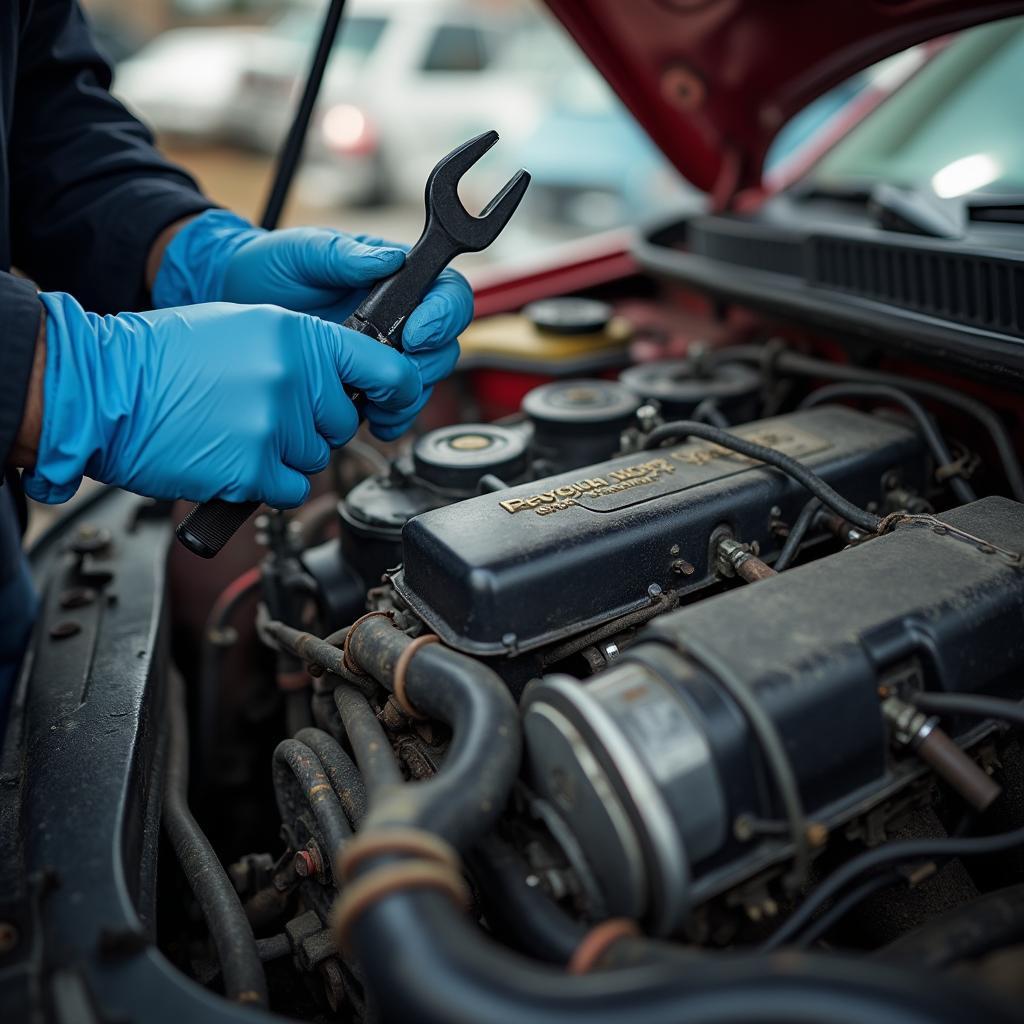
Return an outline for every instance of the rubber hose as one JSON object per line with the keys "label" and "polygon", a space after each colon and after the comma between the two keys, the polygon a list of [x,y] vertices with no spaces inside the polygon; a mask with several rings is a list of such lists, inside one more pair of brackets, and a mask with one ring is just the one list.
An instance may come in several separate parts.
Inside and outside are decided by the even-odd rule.
{"label": "rubber hose", "polygon": [[[406,668],[405,694],[416,709],[451,726],[453,736],[440,774],[401,789],[393,800],[386,798],[371,807],[367,822],[376,825],[388,823],[429,830],[463,851],[484,835],[502,811],[519,767],[521,739],[517,708],[504,682],[494,671],[478,661],[435,643],[417,650]],[[361,667],[390,690],[398,657],[412,641],[383,616],[365,619],[348,634],[349,650]]]}
{"label": "rubber hose", "polygon": [[866,511],[844,498],[820,477],[801,463],[786,454],[708,424],[691,421],[674,421],[655,428],[647,437],[644,444],[644,449],[654,449],[669,441],[679,441],[691,436],[699,437],[764,463],[782,471],[805,487],[812,495],[843,518],[869,533],[876,533],[881,521],[880,517]]}
{"label": "rubber hose", "polygon": [[345,840],[352,836],[352,830],[331,783],[318,758],[308,746],[294,739],[285,739],[278,744],[273,754],[273,782],[282,821],[293,821],[299,809],[288,794],[296,783],[306,804],[312,811],[322,839],[326,845],[325,858],[333,870],[334,859]]}
{"label": "rubber hose", "polygon": [[[1003,468],[1012,495],[1016,500],[1024,502],[1024,474],[1009,432],[998,415],[981,401],[935,383],[846,364],[835,363],[783,349],[774,356],[773,365],[780,371],[800,376],[840,381],[848,381],[890,385],[949,406],[976,420],[989,435]],[[767,352],[765,346],[743,345],[721,348],[704,356],[714,364],[737,361],[762,364]]]}
{"label": "rubber hose", "polygon": [[223,978],[225,995],[236,1002],[266,1006],[268,1001],[266,979],[251,926],[238,895],[208,839],[191,814],[187,800],[189,747],[183,683],[177,673],[170,672],[168,682],[168,753],[163,812],[163,825],[184,874],[201,909],[216,950]]}
{"label": "rubber hose", "polygon": [[788,568],[796,556],[821,507],[821,502],[816,498],[812,497],[803,507],[787,538],[782,550],[772,566],[777,572],[781,572]]}
{"label": "rubber hose", "polygon": [[[912,416],[939,467],[949,466],[953,462],[951,453],[934,420],[918,402],[905,392],[889,385],[840,383],[826,386],[814,391],[801,402],[798,409],[811,408],[837,399],[850,398],[876,398],[900,405]],[[950,478],[949,483],[957,499],[962,503],[969,503],[977,500],[977,496],[970,484],[961,476],[957,475]]]}
{"label": "rubber hose", "polygon": [[367,808],[367,797],[365,785],[357,767],[335,738],[322,729],[310,727],[300,730],[293,738],[309,747],[318,757],[353,828],[357,828],[365,816]]}
{"label": "rubber hose", "polygon": [[353,688],[342,684],[334,690],[334,699],[339,715],[371,799],[384,787],[402,785],[403,777],[388,738],[365,696]]}
{"label": "rubber hose", "polygon": [[793,952],[772,956],[711,955],[696,960],[689,954],[640,967],[573,976],[506,951],[488,939],[441,894],[420,890],[395,893],[370,906],[353,925],[354,944],[365,967],[368,987],[379,999],[384,1019],[416,1020],[418,1024],[468,1024],[527,1021],[531,1024],[796,1024],[959,1024],[970,1019],[1002,1024],[1018,1019],[1015,1010],[995,1001],[992,996],[942,976],[923,978],[915,972],[875,962]]}

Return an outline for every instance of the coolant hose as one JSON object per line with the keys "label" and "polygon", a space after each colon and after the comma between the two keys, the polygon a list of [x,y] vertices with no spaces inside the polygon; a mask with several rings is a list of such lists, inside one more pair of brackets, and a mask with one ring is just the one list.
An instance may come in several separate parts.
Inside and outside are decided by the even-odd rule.
{"label": "coolant hose", "polygon": [[511,953],[489,940],[441,894],[414,889],[385,897],[367,909],[353,927],[352,942],[365,969],[367,986],[379,999],[384,1020],[415,1020],[419,1024],[513,1024],[524,1020],[534,1024],[755,1024],[960,1024],[971,1019],[1003,1024],[1018,1019],[1011,1010],[974,989],[945,978],[842,957],[792,953],[763,956],[709,955],[696,960],[689,956],[575,977]]}
{"label": "coolant hose", "polygon": [[[427,780],[384,793],[375,807],[372,801],[366,827],[394,825],[428,830],[459,850],[466,850],[487,831],[503,809],[517,774],[521,752],[521,734],[516,706],[504,682],[492,669],[474,659],[434,643],[417,651],[405,670],[405,694],[417,710],[451,726],[453,736],[441,772]],[[401,654],[413,641],[384,617],[366,618],[349,632],[348,649],[358,665],[389,689],[393,688],[395,671]]]}
{"label": "coolant hose", "polygon": [[189,750],[183,683],[177,673],[171,672],[168,682],[168,757],[163,809],[163,825],[184,874],[201,909],[215,947],[222,972],[225,995],[238,1002],[266,1006],[268,1000],[265,974],[251,926],[237,893],[208,839],[192,815],[187,801]]}
{"label": "coolant hose", "polygon": [[[977,992],[941,978],[927,979],[874,963],[789,953],[770,956],[660,957],[647,965],[576,977],[508,951],[487,938],[444,894],[428,889],[398,887],[365,904],[346,934],[386,1019],[415,1020],[421,1024],[501,1024],[528,1020],[533,1024],[678,1024],[818,1024],[825,1019],[835,1024],[951,1024],[981,1015],[991,1024],[1014,1019],[1007,1010]],[[453,735],[449,753],[436,777],[382,793],[372,805],[361,837],[381,838],[391,829],[417,829],[434,834],[464,852],[488,830],[506,800],[517,771],[520,740],[514,705],[501,679],[483,664],[436,644],[420,648],[405,665],[405,695],[414,708],[451,726]],[[363,620],[349,633],[349,651],[357,664],[390,689],[400,657],[412,641],[382,616]],[[357,882],[394,863],[395,852],[364,859],[354,873]]]}

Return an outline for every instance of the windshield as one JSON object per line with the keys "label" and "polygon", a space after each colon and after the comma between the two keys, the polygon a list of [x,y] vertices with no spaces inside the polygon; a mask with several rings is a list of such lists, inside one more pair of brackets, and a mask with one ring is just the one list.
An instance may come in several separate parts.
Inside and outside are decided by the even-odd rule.
{"label": "windshield", "polygon": [[938,195],[949,198],[978,190],[996,193],[1024,191],[1024,123],[1021,112],[1021,98],[1024,93],[1024,17],[973,28],[958,35],[871,116],[847,135],[818,165],[812,174],[814,183],[827,187],[862,182],[882,181],[915,188],[929,188]]}

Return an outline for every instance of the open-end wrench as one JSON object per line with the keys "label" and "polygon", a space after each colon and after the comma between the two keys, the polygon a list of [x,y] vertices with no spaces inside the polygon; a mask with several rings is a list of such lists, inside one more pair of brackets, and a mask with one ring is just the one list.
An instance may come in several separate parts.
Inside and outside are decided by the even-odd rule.
{"label": "open-end wrench", "polygon": [[[470,140],[443,157],[428,175],[425,192],[426,219],[422,234],[407,255],[401,269],[377,283],[343,326],[370,336],[377,341],[401,351],[404,323],[429,289],[434,280],[456,255],[483,250],[497,238],[518,206],[531,180],[526,170],[519,170],[477,217],[465,211],[458,194],[458,184],[463,175],[498,141],[497,131],[490,130]],[[207,559],[213,557],[259,506],[260,502],[233,503],[217,499],[194,506],[177,527],[176,535],[188,550]],[[363,396],[347,386],[345,391],[354,402],[360,402]]]}

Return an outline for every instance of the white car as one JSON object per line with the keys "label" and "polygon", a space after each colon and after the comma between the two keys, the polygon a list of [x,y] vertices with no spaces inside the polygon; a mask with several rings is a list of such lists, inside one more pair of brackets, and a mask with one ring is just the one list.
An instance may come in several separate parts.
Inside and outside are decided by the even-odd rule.
{"label": "white car", "polygon": [[260,34],[260,29],[243,27],[181,28],[165,32],[116,68],[113,91],[132,110],[157,133],[198,141],[218,139],[224,135],[230,105],[235,99],[253,39]]}
{"label": "white car", "polygon": [[[508,143],[523,136],[534,126],[543,98],[518,69],[503,64],[502,55],[524,24],[536,25],[536,16],[527,20],[517,7],[506,14],[449,0],[356,0],[346,13],[334,56],[328,67],[306,148],[306,181],[315,180],[322,205],[389,199],[419,202],[427,173],[440,156],[472,135],[494,127]],[[277,151],[290,123],[320,25],[314,12],[292,12],[253,42],[238,96],[231,106],[231,138],[266,152]],[[511,145],[497,147],[507,155]]]}

